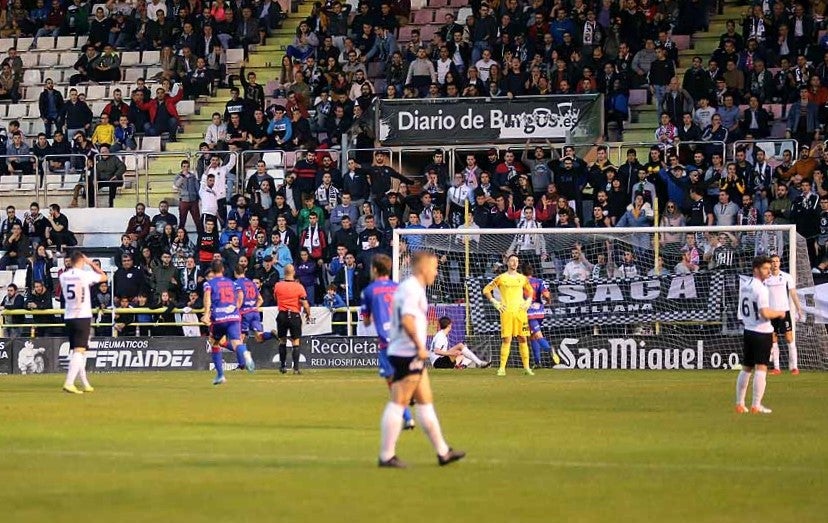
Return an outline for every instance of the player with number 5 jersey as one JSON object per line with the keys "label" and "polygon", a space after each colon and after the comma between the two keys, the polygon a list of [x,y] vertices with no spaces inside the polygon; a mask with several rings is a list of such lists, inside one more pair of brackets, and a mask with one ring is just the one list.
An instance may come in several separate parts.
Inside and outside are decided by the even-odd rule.
{"label": "player with number 5 jersey", "polygon": [[[86,370],[86,350],[88,346],[91,333],[92,314],[91,303],[91,286],[107,281],[107,275],[95,265],[80,251],[76,250],[70,256],[71,268],[61,274],[59,280],[64,293],[65,301],[64,317],[69,344],[72,351],[63,391],[74,394],[80,394],[95,391],[87,379]],[[79,377],[82,384],[82,390],[75,387],[75,381]],[[87,271],[86,266],[92,269]]]}

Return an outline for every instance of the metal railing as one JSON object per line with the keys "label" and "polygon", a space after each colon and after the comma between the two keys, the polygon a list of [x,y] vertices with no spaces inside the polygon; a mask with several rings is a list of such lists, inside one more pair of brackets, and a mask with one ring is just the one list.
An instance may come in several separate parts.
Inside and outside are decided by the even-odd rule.
{"label": "metal railing", "polygon": [[[774,168],[781,162],[782,156],[785,151],[790,151],[792,155],[792,160],[797,160],[799,152],[799,144],[797,140],[793,139],[760,139],[758,140],[738,140],[732,143],[732,157],[735,157],[736,152],[739,147],[743,147],[750,144],[765,151],[768,162]],[[770,151],[768,146],[773,147]]]}
{"label": "metal railing", "polygon": [[[652,142],[622,142],[617,145],[618,152],[619,164],[623,162],[626,157],[626,152],[630,149],[636,149],[639,154],[638,149],[646,148],[647,153],[653,147],[657,147],[663,152],[662,161],[667,153],[672,150],[679,154],[683,151],[681,148],[687,146],[690,153],[696,150],[689,146],[701,146],[706,150],[712,148],[721,149],[723,156],[726,152],[726,143],[723,141],[690,141],[680,142],[676,144],[666,144],[654,141]],[[639,162],[645,157],[638,154]],[[706,156],[709,156],[706,151]],[[648,159],[642,163],[650,160]]]}
{"label": "metal railing", "polygon": [[[145,173],[145,180],[143,186],[144,191],[143,195],[144,197],[143,201],[147,202],[150,201],[150,188],[157,180],[150,181],[155,176],[160,176],[151,174],[151,165],[153,159],[173,158],[177,158],[181,160],[188,160],[191,164],[191,170],[195,172],[192,158],[200,153],[197,151],[168,151],[166,152],[148,152],[140,153],[143,157]],[[173,178],[181,169],[168,169],[167,175]],[[141,201],[140,195],[140,190],[136,190],[137,201]],[[172,180],[165,180],[165,183],[172,183]]]}
{"label": "metal railing", "polygon": [[[68,153],[70,154],[46,155],[42,161],[41,166],[44,178],[43,187],[43,194],[44,200],[48,203],[50,191],[53,187],[57,187],[66,192],[73,192],[78,184],[84,183],[84,179],[87,169],[86,163],[87,155],[78,153]],[[59,168],[52,168],[52,162],[59,163],[63,166]],[[60,175],[60,180],[55,182],[52,178]],[[80,162],[83,167],[79,168],[75,167]],[[68,182],[71,186],[66,186]]]}

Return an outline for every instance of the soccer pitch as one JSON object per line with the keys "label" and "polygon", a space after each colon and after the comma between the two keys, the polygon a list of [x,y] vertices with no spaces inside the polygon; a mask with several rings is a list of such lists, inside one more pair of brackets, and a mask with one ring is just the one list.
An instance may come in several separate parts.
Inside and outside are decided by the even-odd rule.
{"label": "soccer pitch", "polygon": [[441,469],[422,431],[403,432],[397,454],[411,466],[407,471],[376,468],[380,415],[387,397],[385,384],[371,371],[317,371],[295,376],[266,371],[250,375],[230,372],[226,386],[211,387],[212,373],[135,373],[90,375],[96,392],[79,397],[60,393],[63,375],[0,376],[0,519],[11,523],[79,521],[91,522],[362,521],[484,522],[505,521],[797,521],[824,521],[828,512],[828,382],[824,373],[770,376],[765,403],[775,411],[768,417],[733,413],[734,372],[539,371],[532,379],[512,369],[506,379],[481,370],[432,372],[437,411],[449,444],[467,451],[468,459]]}

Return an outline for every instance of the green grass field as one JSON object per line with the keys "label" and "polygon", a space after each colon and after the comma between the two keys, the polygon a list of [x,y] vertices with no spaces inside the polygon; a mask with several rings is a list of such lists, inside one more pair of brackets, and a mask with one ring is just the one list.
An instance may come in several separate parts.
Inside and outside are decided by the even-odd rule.
{"label": "green grass field", "polygon": [[542,371],[532,379],[513,371],[505,378],[495,378],[489,370],[433,373],[437,409],[449,444],[469,452],[466,461],[440,469],[422,431],[403,432],[397,453],[412,466],[409,470],[377,470],[378,420],[386,398],[385,386],[373,373],[349,371],[310,372],[302,376],[231,373],[227,386],[212,388],[210,372],[90,375],[97,392],[78,397],[60,393],[62,376],[2,376],[0,384],[0,520],[8,522],[115,522],[342,521],[347,522],[442,521],[735,521],[802,522],[825,521],[828,510],[828,379],[821,373],[770,377],[766,402],[775,412],[769,416],[735,415],[731,406],[734,372]]}

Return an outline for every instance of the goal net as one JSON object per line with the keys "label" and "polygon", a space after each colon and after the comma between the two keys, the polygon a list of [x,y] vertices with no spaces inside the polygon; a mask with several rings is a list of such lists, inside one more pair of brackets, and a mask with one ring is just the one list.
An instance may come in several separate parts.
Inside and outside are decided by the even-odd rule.
{"label": "goal net", "polygon": [[[440,316],[452,318],[451,343],[463,341],[485,358],[499,359],[500,331],[499,314],[482,295],[483,287],[506,268],[507,255],[516,254],[551,291],[542,321],[542,333],[560,358],[559,368],[679,369],[737,369],[742,349],[742,326],[736,311],[740,277],[750,277],[753,256],[779,254],[784,271],[792,273],[799,288],[813,286],[805,242],[790,225],[763,226],[650,228],[464,229],[396,229],[393,255],[395,280],[404,278],[409,270],[409,254],[418,249],[435,250],[440,260],[438,278],[429,289],[429,335],[435,333]],[[800,369],[826,369],[828,365],[828,337],[825,326],[808,314],[796,321],[795,330]],[[787,368],[787,346],[780,338],[781,367]],[[552,367],[551,352],[541,353],[541,366]],[[519,365],[517,346],[514,340],[510,365]]]}

